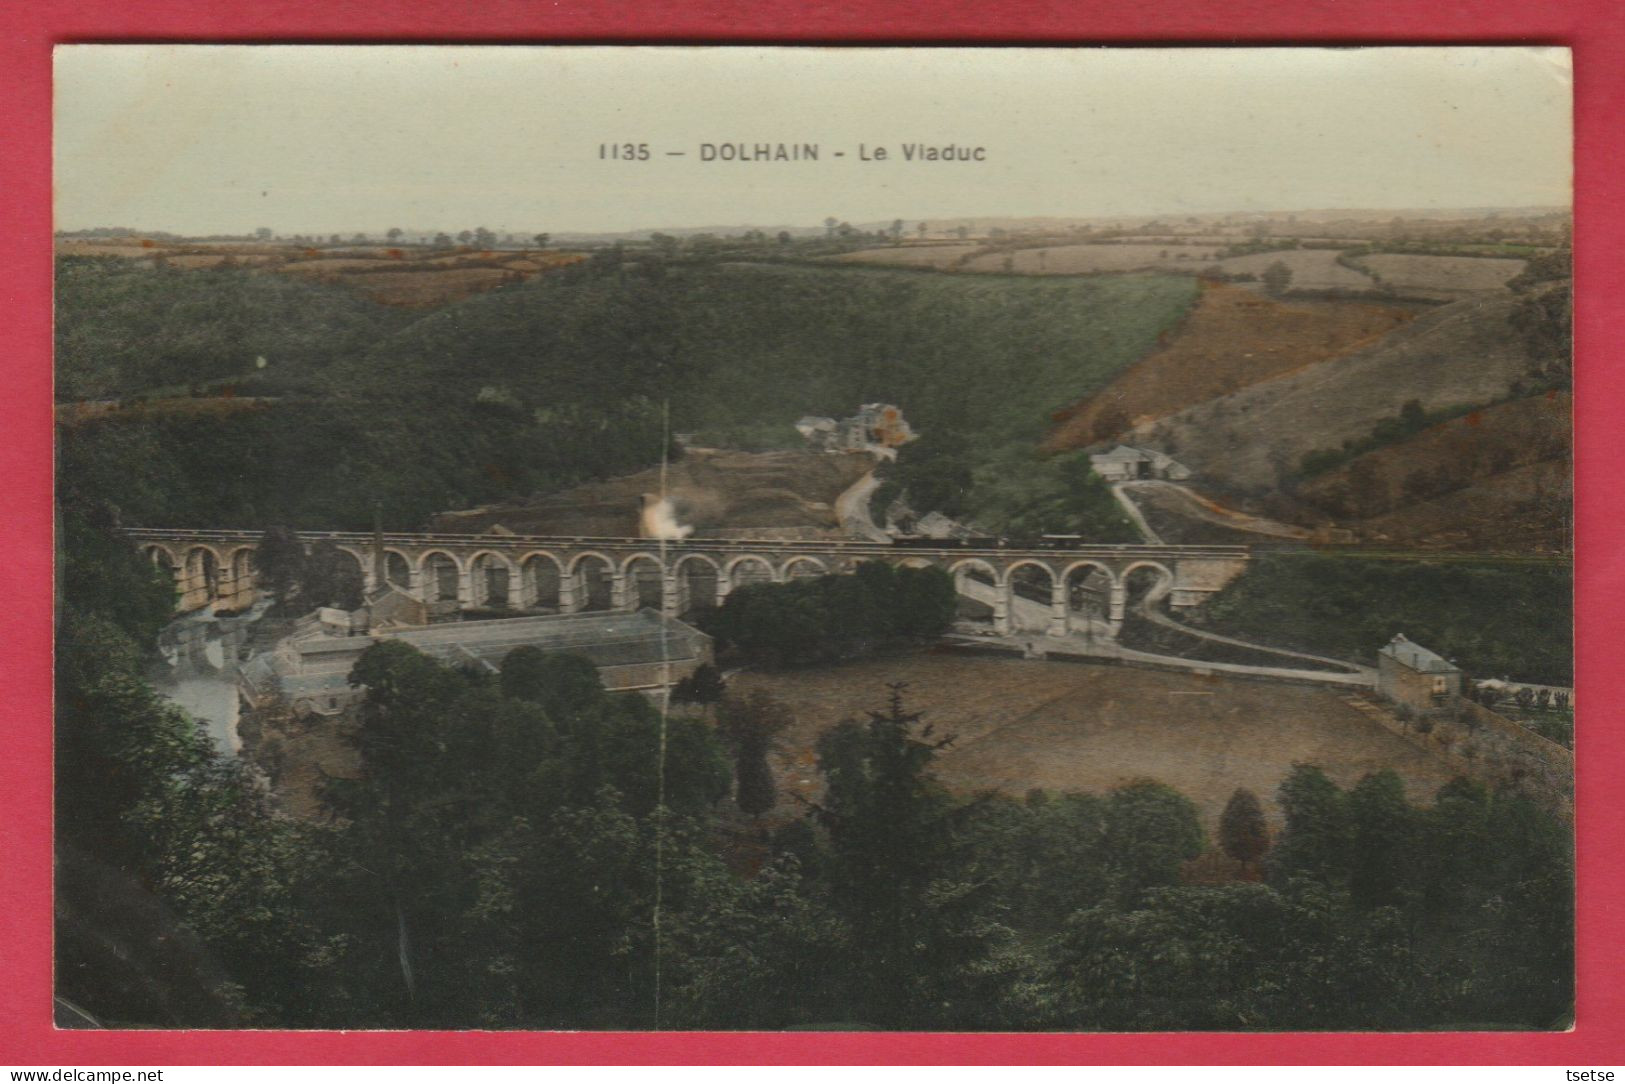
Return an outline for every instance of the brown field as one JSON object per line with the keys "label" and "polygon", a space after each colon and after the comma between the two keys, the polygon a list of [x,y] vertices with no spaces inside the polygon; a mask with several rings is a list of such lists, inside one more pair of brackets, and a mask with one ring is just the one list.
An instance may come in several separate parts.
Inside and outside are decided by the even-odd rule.
{"label": "brown field", "polygon": [[1437,411],[1463,404],[1488,403],[1505,397],[1513,383],[1527,378],[1527,359],[1521,340],[1509,333],[1507,320],[1515,301],[1509,296],[1482,295],[1425,311],[1372,343],[1325,361],[1261,380],[1233,394],[1189,407],[1134,430],[1123,438],[1129,444],[1163,449],[1203,477],[1242,492],[1258,493],[1276,489],[1296,472],[1304,454],[1364,438],[1379,421],[1395,416],[1403,402],[1416,398],[1425,410]]}
{"label": "brown field", "polygon": [[1056,414],[1057,425],[1043,445],[1047,451],[1058,451],[1103,442],[1130,428],[1279,375],[1362,348],[1410,320],[1410,309],[1356,301],[1275,301],[1237,286],[1205,286],[1198,304],[1157,350],[1123,371],[1100,392]]}
{"label": "brown field", "polygon": [[885,706],[888,682],[907,681],[906,706],[957,740],[935,761],[939,779],[961,793],[992,789],[1018,796],[1032,788],[1100,792],[1139,779],[1152,778],[1178,789],[1198,804],[1210,830],[1235,788],[1246,787],[1259,795],[1272,822],[1281,820],[1272,796],[1295,762],[1315,763],[1345,787],[1372,770],[1392,769],[1404,779],[1411,800],[1425,801],[1454,774],[1442,762],[1378,726],[1328,689],[1104,666],[975,657],[942,653],[860,662],[838,667],[775,673],[741,673],[731,680],[734,690],[763,689],[787,704],[796,717],[774,761],[782,795],[775,816],[796,816],[803,807],[792,795],[815,800],[821,789],[814,748],[819,733],[845,719]]}
{"label": "brown field", "polygon": [[1377,274],[1385,285],[1407,295],[1452,300],[1474,293],[1503,291],[1508,280],[1523,271],[1526,260],[1379,253],[1361,257],[1358,262]]}

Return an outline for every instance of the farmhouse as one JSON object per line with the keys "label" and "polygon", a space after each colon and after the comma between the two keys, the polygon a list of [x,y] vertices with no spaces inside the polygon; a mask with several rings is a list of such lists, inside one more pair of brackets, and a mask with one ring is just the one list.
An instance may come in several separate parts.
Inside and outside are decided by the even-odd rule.
{"label": "farmhouse", "polygon": [[796,428],[812,447],[831,452],[864,451],[874,448],[893,449],[917,437],[898,408],[892,404],[872,403],[861,406],[857,414],[839,421],[822,416],[805,416],[796,422]]}
{"label": "farmhouse", "polygon": [[682,679],[712,658],[711,637],[684,623],[647,609],[634,612],[614,611],[447,623],[429,626],[377,628],[368,635],[335,634],[323,625],[283,640],[273,651],[256,657],[239,668],[239,691],[250,708],[281,700],[299,714],[340,715],[357,704],[366,690],[349,685],[349,672],[366,648],[389,639],[408,643],[441,662],[496,672],[510,650],[531,645],[546,652],[581,655],[593,662],[606,689],[612,691],[655,691]]}
{"label": "farmhouse", "polygon": [[1166,454],[1153,450],[1135,448],[1124,445],[1119,445],[1111,451],[1090,456],[1091,464],[1096,474],[1108,482],[1117,482],[1152,479],[1180,481],[1189,478],[1192,472]]}
{"label": "farmhouse", "polygon": [[1419,713],[1431,712],[1450,704],[1462,691],[1462,671],[1452,663],[1424,647],[1408,640],[1402,633],[1397,635],[1378,652],[1378,674],[1377,689],[1382,695]]}

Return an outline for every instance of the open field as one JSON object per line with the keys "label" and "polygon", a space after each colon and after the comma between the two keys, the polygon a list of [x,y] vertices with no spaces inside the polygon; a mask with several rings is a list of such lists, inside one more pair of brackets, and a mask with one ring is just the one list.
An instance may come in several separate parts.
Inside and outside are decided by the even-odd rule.
{"label": "open field", "polygon": [[1521,272],[1527,264],[1525,260],[1383,253],[1376,253],[1358,258],[1358,263],[1374,272],[1384,285],[1406,295],[1451,300],[1477,293],[1504,291],[1507,282]]}
{"label": "open field", "polygon": [[792,817],[804,807],[785,791],[813,800],[822,788],[813,745],[821,732],[843,720],[885,706],[888,682],[907,681],[906,706],[957,740],[936,759],[938,778],[961,793],[992,788],[1019,796],[1031,788],[1099,792],[1146,777],[1174,786],[1198,804],[1211,833],[1223,806],[1238,786],[1258,793],[1273,824],[1281,823],[1273,793],[1295,762],[1316,763],[1343,786],[1370,772],[1391,768],[1404,779],[1410,799],[1424,802],[1453,775],[1443,763],[1374,724],[1328,689],[1102,666],[973,657],[942,653],[873,660],[829,668],[736,675],[734,690],[763,689],[789,706],[797,721],[784,736],[775,763],[782,797],[775,813]]}
{"label": "open field", "polygon": [[1057,451],[1109,440],[1125,430],[1213,398],[1228,395],[1254,383],[1333,358],[1365,346],[1410,320],[1411,309],[1356,301],[1275,301],[1237,286],[1204,286],[1198,304],[1158,349],[1118,374],[1105,388],[1057,415],[1058,425],[1045,441],[1046,450]]}
{"label": "open field", "polygon": [[1018,250],[1010,253],[987,253],[968,262],[964,270],[982,272],[1002,272],[1007,255],[1011,262],[1011,270],[1018,273],[1063,275],[1146,270],[1198,270],[1215,250],[1209,247],[1176,245],[1164,248],[1148,245],[1109,244],[1083,244]]}
{"label": "open field", "polygon": [[1289,290],[1324,291],[1335,290],[1361,292],[1375,290],[1379,284],[1371,277],[1337,263],[1338,251],[1327,249],[1304,249],[1256,253],[1222,260],[1216,266],[1226,274],[1253,274],[1261,277],[1266,269],[1279,261],[1292,271]]}

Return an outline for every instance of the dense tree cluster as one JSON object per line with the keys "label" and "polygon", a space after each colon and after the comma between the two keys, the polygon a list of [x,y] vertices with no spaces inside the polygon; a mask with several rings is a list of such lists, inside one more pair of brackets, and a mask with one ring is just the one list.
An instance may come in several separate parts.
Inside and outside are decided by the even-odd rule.
{"label": "dense tree cluster", "polygon": [[129,551],[94,550],[94,531],[69,539],[152,611],[110,609],[70,594],[60,639],[58,820],[62,847],[59,989],[112,1022],[347,1027],[834,1027],[1080,1029],[1563,1026],[1572,994],[1572,860],[1567,827],[1526,800],[1456,781],[1425,807],[1410,805],[1396,777],[1378,773],[1345,792],[1312,766],[1297,767],[1276,796],[1285,821],[1271,843],[1257,802],[1239,794],[1220,823],[1221,846],[1237,858],[1240,880],[1192,879],[1208,844],[1195,805],[1157,782],[1133,782],[1106,794],[953,795],[934,778],[934,759],[954,742],[908,708],[900,686],[882,708],[825,732],[815,749],[823,788],[800,819],[780,822],[764,855],[715,831],[730,782],[726,745],[760,772],[783,711],[768,701],[719,706],[720,730],[698,713],[662,719],[643,697],[606,694],[588,661],[520,648],[495,676],[440,665],[399,642],[370,647],[351,676],[368,690],[356,729],[362,775],[330,784],[330,819],[308,824],[276,816],[234,763],[217,759],[197,726],[143,683],[134,635],[147,636],[169,601],[148,567]]}
{"label": "dense tree cluster", "polygon": [[833,660],[878,647],[936,638],[952,623],[958,601],[951,577],[940,569],[895,566],[879,561],[862,563],[854,574],[796,579],[786,583],[748,584],[731,592],[722,608],[707,618],[707,627],[725,647],[735,648],[749,661],[779,667]]}

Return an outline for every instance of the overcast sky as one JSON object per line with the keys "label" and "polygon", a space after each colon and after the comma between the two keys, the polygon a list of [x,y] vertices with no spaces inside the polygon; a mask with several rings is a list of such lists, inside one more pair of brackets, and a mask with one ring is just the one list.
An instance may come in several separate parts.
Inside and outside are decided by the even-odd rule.
{"label": "overcast sky", "polygon": [[[855,222],[976,216],[1092,216],[1334,208],[1437,208],[1569,204],[1571,180],[1571,72],[1567,50],[1509,48],[1317,50],[973,50],[682,48],[64,46],[56,51],[58,229],[117,226],[190,233],[382,231],[388,228],[564,232],[714,225],[817,225],[828,215]],[[701,143],[818,143],[818,162],[702,162]],[[985,148],[982,162],[908,163],[903,143]],[[648,162],[599,159],[600,142],[648,143]],[[859,146],[888,148],[887,161],[860,161]]]}

